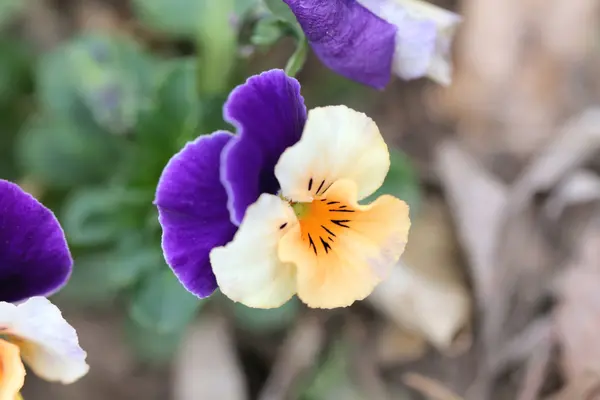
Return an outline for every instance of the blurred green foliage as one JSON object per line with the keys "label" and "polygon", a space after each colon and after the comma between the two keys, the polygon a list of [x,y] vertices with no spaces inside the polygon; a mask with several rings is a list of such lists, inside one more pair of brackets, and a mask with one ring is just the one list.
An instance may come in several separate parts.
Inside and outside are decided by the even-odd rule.
{"label": "blurred green foliage", "polygon": [[[27,44],[7,35],[0,40],[0,177],[16,181],[23,179],[35,182],[43,201],[54,209],[63,225],[75,259],[75,268],[70,282],[56,298],[82,307],[111,305],[117,300],[127,310],[124,328],[134,348],[148,361],[168,360],[179,342],[187,325],[209,300],[199,300],[183,289],[165,262],[160,248],[161,232],[153,202],[157,182],[166,163],[189,140],[227,126],[222,117],[222,106],[230,90],[247,76],[247,61],[239,54],[243,43],[267,49],[285,36],[292,36],[298,44],[285,69],[293,76],[303,68],[309,45],[292,13],[281,0],[137,0],[132,3],[137,16],[148,27],[175,41],[184,40],[193,45],[193,55],[168,56],[152,51],[132,37],[121,34],[88,33],[74,37],[45,54],[35,54]],[[241,330],[258,333],[281,331],[290,325],[303,308],[295,297],[277,310],[257,310],[226,301]],[[391,154],[391,171],[379,193],[391,193],[408,200],[413,208],[419,204],[419,186],[407,157],[395,151]],[[358,85],[340,78],[330,77],[312,94],[324,103],[344,97]],[[0,0],[0,29],[17,16],[23,3],[19,0]],[[324,398],[307,392],[306,398]],[[211,302],[223,297],[215,294]]]}

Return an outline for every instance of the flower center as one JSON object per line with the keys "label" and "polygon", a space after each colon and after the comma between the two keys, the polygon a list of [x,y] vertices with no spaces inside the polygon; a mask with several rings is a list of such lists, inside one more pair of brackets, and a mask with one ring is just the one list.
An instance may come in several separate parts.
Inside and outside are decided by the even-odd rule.
{"label": "flower center", "polygon": [[316,255],[329,254],[334,246],[337,240],[344,235],[344,231],[350,227],[352,220],[352,215],[355,211],[348,205],[340,201],[332,200],[322,197],[317,197],[312,202],[302,203],[293,203],[292,207],[299,221],[302,239]]}

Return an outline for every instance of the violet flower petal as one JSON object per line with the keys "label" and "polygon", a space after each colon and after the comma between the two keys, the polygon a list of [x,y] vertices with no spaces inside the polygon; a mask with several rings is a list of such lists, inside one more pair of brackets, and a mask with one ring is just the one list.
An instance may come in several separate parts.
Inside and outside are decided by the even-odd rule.
{"label": "violet flower petal", "polygon": [[378,89],[384,88],[390,79],[395,48],[396,28],[391,24],[378,17],[355,0],[283,0],[290,7],[304,31],[314,51],[327,67],[348,78]]}
{"label": "violet flower petal", "polygon": [[236,225],[240,224],[248,207],[256,201],[261,193],[276,194],[280,188],[274,173],[274,168],[280,156],[285,149],[293,145],[300,139],[306,119],[306,110],[298,81],[288,76],[281,70],[270,70],[248,79],[246,83],[235,88],[225,105],[225,119],[236,127],[238,135],[226,146],[221,159],[221,180],[227,191],[231,221]]}
{"label": "violet flower petal", "polygon": [[71,273],[73,261],[67,245],[64,233],[58,221],[52,212],[15,184],[4,180],[0,180],[0,302],[16,302],[35,296],[44,296],[52,294],[65,284]]}
{"label": "violet flower petal", "polygon": [[158,184],[155,203],[159,212],[159,221],[163,229],[162,246],[166,261],[184,287],[192,293],[201,298],[210,296],[218,286],[209,261],[209,253],[214,247],[226,245],[232,238],[237,228],[230,222],[227,206],[227,194],[219,179],[220,159],[224,146],[234,138],[229,132],[216,132],[207,136],[203,136],[188,144],[170,160],[163,172]]}

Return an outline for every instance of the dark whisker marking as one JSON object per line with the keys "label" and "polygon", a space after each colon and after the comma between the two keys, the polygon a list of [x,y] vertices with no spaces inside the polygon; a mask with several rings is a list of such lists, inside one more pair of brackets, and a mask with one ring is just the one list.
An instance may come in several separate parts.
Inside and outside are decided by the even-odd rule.
{"label": "dark whisker marking", "polygon": [[314,242],[309,232],[308,236],[309,240],[309,246],[313,248],[315,255],[317,255],[317,250]]}
{"label": "dark whisker marking", "polygon": [[322,199],[319,201],[323,201],[321,202],[326,201],[327,201],[327,199]]}
{"label": "dark whisker marking", "polygon": [[317,196],[325,183],[324,179],[319,186],[316,192]]}
{"label": "dark whisker marking", "polygon": [[348,213],[356,212],[354,210],[344,209],[336,209],[332,210],[328,210],[331,212],[350,212]]}
{"label": "dark whisker marking", "polygon": [[328,185],[323,192],[324,193],[328,191],[329,189],[333,184],[334,183],[332,183]]}
{"label": "dark whisker marking", "polygon": [[310,177],[308,185],[308,190],[310,191],[312,187],[313,181],[312,177],[311,179]]}
{"label": "dark whisker marking", "polygon": [[328,202],[327,205],[339,204],[339,202],[337,201],[330,201],[332,202]]}
{"label": "dark whisker marking", "polygon": [[322,225],[320,226],[331,235],[331,236],[336,237],[336,235],[326,227]]}
{"label": "dark whisker marking", "polygon": [[328,243],[324,241],[322,237],[319,237],[322,244],[326,253],[327,254],[329,250],[330,248],[331,250],[331,246]]}
{"label": "dark whisker marking", "polygon": [[287,222],[283,224],[279,227],[280,230],[285,228],[287,226]]}
{"label": "dark whisker marking", "polygon": [[340,209],[346,208],[347,206],[348,205],[344,205],[340,206]]}
{"label": "dark whisker marking", "polygon": [[331,222],[341,227],[348,228],[349,228],[349,226],[344,224],[351,221],[349,220],[331,220]]}

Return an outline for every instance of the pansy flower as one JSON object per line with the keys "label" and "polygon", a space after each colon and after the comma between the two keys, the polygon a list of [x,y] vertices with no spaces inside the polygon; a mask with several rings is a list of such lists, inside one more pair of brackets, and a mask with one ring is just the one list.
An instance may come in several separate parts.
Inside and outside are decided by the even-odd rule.
{"label": "pansy flower", "polygon": [[382,184],[390,165],[388,149],[373,121],[365,115],[344,106],[324,107],[306,111],[298,82],[280,70],[272,70],[253,77],[233,91],[225,105],[225,118],[237,128],[237,136],[227,132],[216,132],[189,143],[168,163],[159,182],[155,201],[163,231],[162,245],[167,262],[185,287],[199,297],[209,296],[218,286],[226,296],[249,307],[270,308],[281,306],[295,294],[310,307],[330,308],[347,306],[368,296],[398,260],[406,244],[410,224],[407,203],[386,194],[366,206],[358,202],[373,194]]}
{"label": "pansy flower", "polygon": [[313,49],[325,65],[345,77],[376,88],[382,88],[389,82],[392,72],[407,80],[427,76],[444,85],[450,84],[451,77],[450,46],[461,17],[453,13],[420,0],[283,0],[295,14]]}
{"label": "pansy flower", "polygon": [[24,383],[25,371],[22,360],[41,378],[66,384],[75,381],[87,373],[86,354],[79,346],[76,331],[63,319],[60,310],[44,297],[57,291],[66,281],[71,273],[72,261],[62,229],[54,215],[34,198],[12,183],[0,179],[0,400],[13,400],[19,397],[19,392]]}

